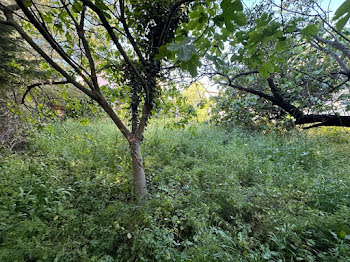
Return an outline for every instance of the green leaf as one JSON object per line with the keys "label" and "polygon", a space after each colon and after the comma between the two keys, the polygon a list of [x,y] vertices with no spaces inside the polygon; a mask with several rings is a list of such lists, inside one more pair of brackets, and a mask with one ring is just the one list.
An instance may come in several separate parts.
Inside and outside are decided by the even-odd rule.
{"label": "green leaf", "polygon": [[57,30],[59,32],[62,34],[64,32],[63,28],[63,24],[60,22],[55,24],[54,25],[54,26]]}
{"label": "green leaf", "polygon": [[155,57],[155,60],[160,60],[164,58],[165,57],[170,57],[171,53],[167,48],[166,46],[160,46],[162,47],[158,48],[158,53]]}
{"label": "green leaf", "polygon": [[223,24],[225,20],[225,17],[222,15],[218,15],[213,18],[214,24],[221,27]]}
{"label": "green leaf", "polygon": [[168,45],[167,48],[168,51],[174,52],[178,51],[181,46],[182,45],[172,43]]}
{"label": "green leaf", "polygon": [[178,59],[184,62],[188,62],[191,58],[192,56],[195,52],[195,47],[192,45],[188,45],[189,41],[190,43],[190,38],[185,38],[180,44],[176,44],[172,43],[168,45],[167,50],[171,52],[176,52],[177,54]]}
{"label": "green leaf", "polygon": [[84,118],[80,120],[81,125],[85,126],[86,125],[90,123],[90,120],[88,118]]}
{"label": "green leaf", "polygon": [[62,91],[61,94],[61,96],[63,100],[67,100],[68,99],[68,95],[66,91]]}
{"label": "green leaf", "polygon": [[284,40],[280,39],[282,40],[279,40],[276,44],[275,50],[278,52],[285,50],[288,45],[287,46],[287,41],[283,39]]}
{"label": "green leaf", "polygon": [[27,95],[26,97],[29,102],[32,102],[32,99],[30,95]]}
{"label": "green leaf", "polygon": [[267,76],[271,75],[269,74],[274,72],[274,68],[273,64],[269,61],[268,61],[264,63],[259,67],[259,70],[258,68],[260,74],[264,77],[269,77]]}
{"label": "green leaf", "polygon": [[313,36],[317,35],[318,31],[318,26],[316,24],[312,24],[310,25],[309,25],[302,30],[301,31],[300,33],[306,36]]}
{"label": "green leaf", "polygon": [[341,31],[344,27],[350,18],[350,13],[349,11],[348,15],[347,15],[341,19],[337,21],[339,22],[336,23],[336,29],[339,31]]}
{"label": "green leaf", "polygon": [[233,21],[238,25],[241,26],[245,26],[247,22],[245,14],[242,12],[236,12],[231,16],[233,17]]}
{"label": "green leaf", "polygon": [[51,23],[53,21],[53,17],[51,13],[47,12],[48,13],[43,13],[42,16],[44,21],[48,23]]}
{"label": "green leaf", "polygon": [[193,77],[197,76],[198,72],[197,70],[200,65],[201,67],[200,58],[198,54],[194,54],[189,61],[183,62],[180,64],[180,68],[183,70],[184,70],[188,71],[191,75]]}
{"label": "green leaf", "polygon": [[77,13],[81,12],[83,8],[80,2],[76,1],[74,1],[73,4],[73,12]]}
{"label": "green leaf", "polygon": [[249,42],[250,44],[254,45],[260,42],[263,38],[263,33],[259,30],[255,31],[253,31],[249,33],[248,32],[249,38]]}
{"label": "green leaf", "polygon": [[68,18],[68,13],[67,12],[63,10],[58,17],[63,23],[66,23],[67,18],[66,20],[67,16]]}
{"label": "green leaf", "polygon": [[183,47],[182,45],[178,51],[178,59],[180,59],[182,61],[186,62],[190,60],[192,56],[192,54],[194,50],[194,46],[190,45],[184,45]]}
{"label": "green leaf", "polygon": [[108,19],[111,19],[112,18],[110,14],[104,11],[103,12],[104,16]]}
{"label": "green leaf", "polygon": [[24,3],[26,7],[28,7],[32,6],[32,4],[31,0],[25,0]]}
{"label": "green leaf", "polygon": [[243,10],[243,6],[241,1],[239,0],[223,0],[220,5],[224,13],[227,13],[235,11],[241,11]]}
{"label": "green leaf", "polygon": [[342,229],[339,233],[340,238],[344,239],[346,235],[346,232],[343,230]]}
{"label": "green leaf", "polygon": [[225,26],[228,31],[232,33],[234,32],[235,28],[231,21],[229,20],[225,20]]}
{"label": "green leaf", "polygon": [[337,9],[333,18],[333,21],[336,20],[342,16],[347,13],[349,14],[350,12],[350,0],[347,0],[343,2],[341,6]]}
{"label": "green leaf", "polygon": [[96,0],[95,3],[95,5],[101,9],[102,10],[108,10],[109,8],[103,3],[104,2],[100,0]]}

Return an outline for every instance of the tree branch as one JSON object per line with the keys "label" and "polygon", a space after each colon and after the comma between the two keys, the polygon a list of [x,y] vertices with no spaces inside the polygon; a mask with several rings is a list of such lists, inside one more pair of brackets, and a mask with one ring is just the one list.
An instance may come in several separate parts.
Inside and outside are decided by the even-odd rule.
{"label": "tree branch", "polygon": [[314,38],[318,41],[333,47],[337,49],[343,53],[346,56],[350,59],[350,49],[347,47],[343,45],[343,44],[336,40],[332,41],[323,39],[317,36],[314,36]]}
{"label": "tree branch", "polygon": [[175,3],[171,8],[167,17],[167,19],[164,25],[157,47],[158,47],[162,46],[167,35],[170,27],[171,21],[176,11],[182,4],[192,2],[195,0],[182,0],[175,2]]}
{"label": "tree branch", "polygon": [[135,40],[131,34],[128,26],[126,21],[124,9],[125,8],[124,4],[124,0],[119,0],[120,8],[120,20],[122,23],[126,35],[134,49],[138,56],[141,62],[144,66],[147,66],[147,63],[142,54]]}
{"label": "tree branch", "polygon": [[144,86],[147,91],[146,94],[149,93],[148,90],[148,86],[145,80],[135,66],[128,56],[124,49],[120,43],[118,38],[115,34],[112,27],[111,26],[107,20],[104,14],[100,8],[99,8],[89,0],[81,0],[84,4],[90,8],[97,14],[101,21],[103,26],[111,37],[118,50],[126,62],[131,68]]}
{"label": "tree branch", "polygon": [[61,80],[59,81],[50,81],[38,83],[30,84],[32,85],[27,86],[27,88],[24,94],[23,95],[21,100],[21,104],[25,104],[25,98],[26,96],[33,88],[45,85],[53,85],[66,84],[70,83],[69,81],[65,80]]}
{"label": "tree branch", "polygon": [[306,115],[301,118],[296,120],[295,124],[304,124],[317,123],[317,124],[310,126],[302,128],[304,129],[308,129],[323,126],[339,126],[350,127],[350,116],[329,115],[316,115],[310,114],[312,115]]}
{"label": "tree branch", "polygon": [[44,25],[38,21],[32,13],[26,6],[23,0],[16,0],[16,2],[20,8],[30,21],[41,34],[50,45],[62,58],[64,60],[74,69],[76,73],[82,77],[84,81],[88,84],[91,89],[93,89],[93,87],[91,83],[81,71],[81,69],[87,73],[83,68],[76,64],[71,58],[62,48],[55,40],[49,32],[47,31],[46,26],[42,26]]}
{"label": "tree branch", "polygon": [[295,118],[299,118],[303,116],[304,115],[302,111],[293,105],[289,102],[284,99],[281,93],[281,92],[276,86],[273,80],[273,75],[269,76],[271,77],[268,77],[267,81],[272,93],[273,93],[275,99],[274,100],[276,101],[271,101],[280,107],[291,115]]}
{"label": "tree branch", "polygon": [[344,71],[345,75],[350,76],[350,71],[349,69],[342,60],[339,56],[332,51],[323,47],[317,43],[311,43],[312,46],[317,49],[323,52],[328,54],[334,58],[342,69]]}
{"label": "tree branch", "polygon": [[6,17],[8,25],[10,25],[16,29],[17,31],[28,44],[46,61],[57,71],[71,83],[75,86],[80,90],[89,96],[94,99],[95,95],[89,90],[85,88],[82,84],[78,82],[62,68],[37,45],[33,40],[14,19],[13,16],[12,12],[6,11],[5,9],[4,13]]}
{"label": "tree branch", "polygon": [[78,22],[73,16],[68,8],[65,4],[64,0],[61,0],[61,2],[65,7],[66,11],[73,21],[76,28],[79,39],[81,40],[83,45],[84,51],[89,63],[91,78],[93,86],[95,91],[100,92],[99,85],[97,79],[96,69],[94,60],[93,59],[88,41],[86,39],[84,30],[85,14],[86,9],[84,5],[81,14],[80,22],[78,25]]}

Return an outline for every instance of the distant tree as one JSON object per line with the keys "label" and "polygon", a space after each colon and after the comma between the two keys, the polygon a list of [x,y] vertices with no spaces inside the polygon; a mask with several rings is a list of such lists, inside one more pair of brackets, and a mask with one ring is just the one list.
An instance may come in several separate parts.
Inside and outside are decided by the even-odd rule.
{"label": "distant tree", "polygon": [[341,33],[330,21],[330,15],[323,10],[317,2],[300,1],[293,3],[281,1],[277,3],[270,1],[253,6],[247,13],[247,23],[244,27],[232,29],[229,35],[227,45],[222,49],[222,53],[208,58],[212,70],[208,73],[220,85],[226,88],[220,101],[218,111],[218,118],[225,120],[242,120],[243,111],[251,119],[257,116],[264,117],[268,120],[284,118],[288,116],[293,118],[295,124],[312,124],[305,128],[321,126],[350,126],[350,116],[347,115],[350,110],[349,98],[350,78],[350,49],[349,30],[346,26]]}
{"label": "distant tree", "polygon": [[205,89],[201,83],[197,82],[192,84],[187,88],[183,91],[183,95],[186,99],[186,103],[190,104],[194,109],[198,121],[202,121],[209,120],[209,100],[207,96],[208,94],[207,90]]}

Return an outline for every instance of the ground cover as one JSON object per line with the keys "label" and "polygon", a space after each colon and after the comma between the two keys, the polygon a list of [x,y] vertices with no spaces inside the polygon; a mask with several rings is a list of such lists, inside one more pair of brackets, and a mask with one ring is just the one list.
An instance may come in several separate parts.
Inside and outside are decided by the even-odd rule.
{"label": "ground cover", "polygon": [[239,128],[225,128],[194,124],[182,129],[166,128],[159,120],[148,127],[144,144],[144,160],[149,187],[149,197],[137,201],[132,192],[131,171],[128,146],[110,122],[100,120],[83,126],[77,121],[69,121],[48,127],[32,136],[25,151],[15,154],[3,154],[0,159],[0,261],[346,261],[350,259],[350,135],[343,129],[315,129],[306,133],[294,131],[286,134],[253,132]]}

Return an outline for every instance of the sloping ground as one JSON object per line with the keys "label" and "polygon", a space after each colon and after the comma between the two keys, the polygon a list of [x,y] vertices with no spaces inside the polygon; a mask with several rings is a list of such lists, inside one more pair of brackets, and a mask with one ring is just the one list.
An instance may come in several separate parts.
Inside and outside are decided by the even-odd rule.
{"label": "sloping ground", "polygon": [[28,151],[21,155],[2,156],[0,163],[0,261],[210,261],[349,261],[350,255],[350,136],[341,129],[329,129],[313,130],[308,134],[291,133],[284,136],[273,133],[265,135],[237,129],[228,131],[218,127],[202,126],[191,126],[185,129],[164,129],[159,123],[149,126],[144,143],[144,157],[148,175],[150,196],[146,199],[137,201],[132,196],[128,147],[110,122],[98,122],[83,126],[75,122],[66,122],[64,127],[57,125],[50,133],[50,128],[32,138]]}

